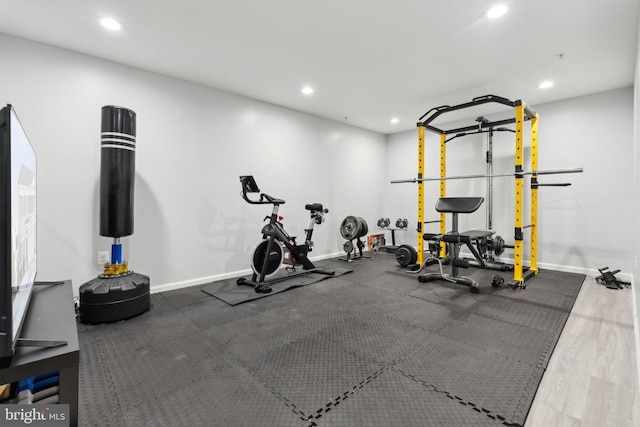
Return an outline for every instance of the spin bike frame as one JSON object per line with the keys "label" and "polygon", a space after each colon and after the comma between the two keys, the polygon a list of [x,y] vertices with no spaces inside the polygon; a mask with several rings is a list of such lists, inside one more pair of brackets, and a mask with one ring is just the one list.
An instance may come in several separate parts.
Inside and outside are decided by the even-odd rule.
{"label": "spin bike frame", "polygon": [[[310,211],[310,225],[305,231],[305,242],[301,245],[296,244],[295,239],[288,234],[279,220],[279,208],[285,201],[260,192],[252,176],[240,176],[243,187],[242,198],[250,204],[269,204],[273,205],[271,216],[264,217],[270,221],[261,230],[263,241],[268,241],[261,265],[255,265],[251,281],[244,278],[239,278],[236,284],[254,286],[256,292],[271,292],[271,288],[266,285],[270,259],[273,248],[281,243],[290,251],[293,270],[296,265],[302,265],[303,271],[268,280],[269,284],[296,276],[315,272],[330,275],[334,275],[333,271],[318,269],[306,255],[312,250],[313,242],[312,237],[315,224],[321,224],[328,209],[323,208],[322,204],[316,203],[304,205],[306,209]],[[250,199],[247,193],[260,193],[259,200]]]}

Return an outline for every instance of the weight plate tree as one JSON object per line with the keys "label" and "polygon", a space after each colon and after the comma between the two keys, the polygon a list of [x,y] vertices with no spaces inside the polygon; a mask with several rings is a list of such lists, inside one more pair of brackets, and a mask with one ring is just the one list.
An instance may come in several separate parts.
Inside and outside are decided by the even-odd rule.
{"label": "weight plate tree", "polygon": [[[359,258],[368,258],[368,256],[363,255],[363,250],[365,246],[365,243],[361,241],[361,237],[366,236],[368,232],[368,226],[366,222],[363,218],[354,216],[347,216],[342,222],[340,226],[340,232],[343,238],[347,240],[343,245],[343,248],[347,255],[347,258],[339,258],[340,260],[350,262]],[[355,253],[352,258],[352,254],[357,249],[358,253]],[[357,240],[356,244],[352,243],[356,238]]]}

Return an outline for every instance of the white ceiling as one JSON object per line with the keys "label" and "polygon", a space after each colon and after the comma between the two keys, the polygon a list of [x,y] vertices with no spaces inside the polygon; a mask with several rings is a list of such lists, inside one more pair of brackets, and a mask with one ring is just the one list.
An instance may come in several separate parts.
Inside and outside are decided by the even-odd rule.
{"label": "white ceiling", "polygon": [[[417,119],[434,106],[459,104],[489,93],[523,101],[535,108],[536,104],[632,85],[638,35],[639,0],[501,0],[510,7],[508,14],[494,21],[483,17],[484,12],[499,0],[320,0],[172,0],[0,0],[0,32],[25,38],[212,87],[386,134],[415,128]],[[123,22],[123,30],[116,34],[99,27],[98,19],[106,14]],[[547,78],[557,83],[551,89],[541,90],[536,85]],[[313,96],[303,96],[300,89],[306,84],[315,87]],[[396,125],[389,123],[392,116],[400,119]]]}

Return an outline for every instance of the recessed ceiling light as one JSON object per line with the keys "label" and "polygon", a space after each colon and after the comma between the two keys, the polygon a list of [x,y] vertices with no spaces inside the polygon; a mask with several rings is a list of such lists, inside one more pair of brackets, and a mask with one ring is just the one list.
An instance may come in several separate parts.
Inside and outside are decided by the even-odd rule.
{"label": "recessed ceiling light", "polygon": [[399,122],[399,119],[395,117],[391,119],[390,122],[390,123],[395,124]]}
{"label": "recessed ceiling light", "polygon": [[302,90],[302,93],[305,95],[310,95],[314,93],[314,89],[313,88],[309,86],[305,86]]}
{"label": "recessed ceiling light", "polygon": [[554,82],[548,80],[541,82],[538,86],[538,88],[542,89],[546,89],[552,87],[554,84]]}
{"label": "recessed ceiling light", "polygon": [[502,4],[497,4],[491,8],[487,11],[486,16],[491,19],[494,19],[502,16],[508,11],[508,7]]}
{"label": "recessed ceiling light", "polygon": [[110,30],[117,31],[121,30],[122,26],[121,23],[116,20],[112,18],[105,17],[100,20],[101,25],[106,28]]}

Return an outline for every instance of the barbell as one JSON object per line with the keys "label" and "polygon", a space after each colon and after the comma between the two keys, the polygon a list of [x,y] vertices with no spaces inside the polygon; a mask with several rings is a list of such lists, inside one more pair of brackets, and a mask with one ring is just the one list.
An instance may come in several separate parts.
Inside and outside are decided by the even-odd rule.
{"label": "barbell", "polygon": [[501,174],[489,174],[467,175],[454,176],[425,178],[417,178],[389,181],[393,184],[402,183],[416,183],[430,181],[452,180],[463,179],[485,178],[504,177],[509,177],[529,175],[545,175],[558,174],[579,173],[583,173],[583,168],[568,168],[566,169],[538,170],[539,171],[524,171],[519,173]]}
{"label": "barbell", "polygon": [[[477,243],[479,252],[483,253],[488,250],[492,250],[496,256],[500,256],[504,251],[505,248],[509,248],[513,249],[515,245],[507,244],[501,236],[497,235],[495,238],[483,240]],[[395,253],[396,260],[401,267],[407,267],[416,263],[418,254],[416,249],[414,247],[405,244],[398,247]],[[429,251],[433,257],[437,257],[440,250],[439,244],[431,242],[429,245]],[[424,234],[424,240],[429,240],[440,235],[431,234],[432,235]],[[448,255],[448,244],[445,248]]]}

